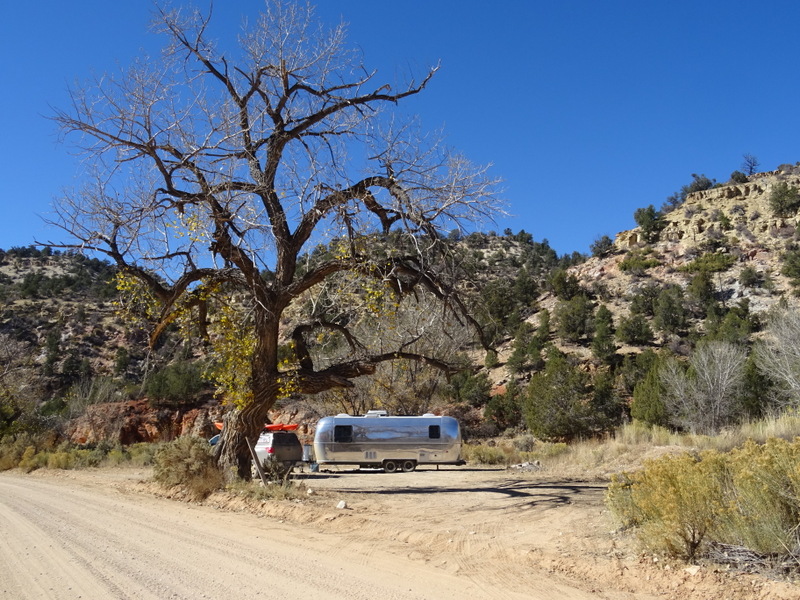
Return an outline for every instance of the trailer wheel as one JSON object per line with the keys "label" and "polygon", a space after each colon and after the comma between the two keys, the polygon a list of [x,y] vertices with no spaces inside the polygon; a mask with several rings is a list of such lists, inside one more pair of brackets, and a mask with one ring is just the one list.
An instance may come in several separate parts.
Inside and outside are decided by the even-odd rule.
{"label": "trailer wheel", "polygon": [[411,460],[407,460],[402,462],[401,468],[403,472],[410,472],[414,471],[417,465],[416,466],[416,461]]}
{"label": "trailer wheel", "polygon": [[391,460],[386,460],[383,464],[384,471],[387,473],[393,473],[397,471],[398,467],[397,463],[395,461]]}

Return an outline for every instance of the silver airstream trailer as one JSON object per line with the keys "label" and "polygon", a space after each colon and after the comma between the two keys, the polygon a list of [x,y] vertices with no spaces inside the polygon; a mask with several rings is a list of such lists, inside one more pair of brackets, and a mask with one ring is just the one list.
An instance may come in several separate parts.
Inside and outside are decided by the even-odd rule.
{"label": "silver airstream trailer", "polygon": [[365,416],[354,416],[343,414],[323,418],[318,422],[314,439],[314,449],[315,461],[321,465],[357,465],[364,468],[383,468],[386,472],[413,471],[419,465],[462,465],[466,463],[461,457],[461,437],[459,422],[451,417],[428,414],[420,416],[388,416],[385,411],[369,411]]}

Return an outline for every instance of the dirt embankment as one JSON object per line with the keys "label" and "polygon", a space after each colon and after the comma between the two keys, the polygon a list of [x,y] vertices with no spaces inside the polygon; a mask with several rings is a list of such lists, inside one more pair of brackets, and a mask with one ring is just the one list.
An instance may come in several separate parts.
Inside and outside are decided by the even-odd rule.
{"label": "dirt embankment", "polygon": [[565,599],[754,599],[787,600],[800,597],[800,587],[760,577],[722,572],[713,566],[669,564],[639,555],[626,538],[616,535],[603,504],[604,484],[596,482],[553,481],[540,474],[486,469],[421,469],[414,473],[338,472],[300,475],[305,491],[302,499],[262,502],[217,493],[200,506],[154,497],[147,471],[128,469],[0,475],[0,598],[243,598],[269,594],[287,598],[388,598],[407,599],[490,598]]}

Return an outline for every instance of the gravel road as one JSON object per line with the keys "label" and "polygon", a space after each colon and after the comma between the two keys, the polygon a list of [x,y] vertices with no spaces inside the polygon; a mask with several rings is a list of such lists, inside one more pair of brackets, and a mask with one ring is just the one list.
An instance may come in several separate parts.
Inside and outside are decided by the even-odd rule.
{"label": "gravel road", "polygon": [[249,514],[237,514],[128,492],[81,475],[37,476],[4,473],[0,479],[0,597],[17,600],[26,598],[85,599],[247,598],[390,599],[508,598],[577,599],[597,597],[557,582],[542,582],[539,589],[524,593],[493,589],[464,574],[451,574],[426,563],[407,559],[382,550],[375,540],[356,545],[352,536]]}

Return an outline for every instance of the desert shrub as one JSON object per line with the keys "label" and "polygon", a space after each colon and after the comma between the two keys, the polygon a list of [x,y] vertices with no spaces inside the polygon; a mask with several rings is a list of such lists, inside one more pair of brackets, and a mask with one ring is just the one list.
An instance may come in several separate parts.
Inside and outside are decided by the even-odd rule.
{"label": "desert shrub", "polygon": [[484,405],[489,399],[489,395],[491,388],[491,383],[486,372],[474,373],[467,370],[463,370],[452,376],[448,388],[451,397],[457,402],[468,404],[473,407],[478,407]]}
{"label": "desert shrub", "polygon": [[744,287],[752,288],[759,287],[763,281],[763,277],[753,266],[748,266],[741,270],[738,281]]}
{"label": "desert shrub", "polygon": [[707,544],[711,533],[720,515],[724,513],[723,483],[725,479],[725,462],[717,452],[707,451],[698,458],[686,453],[646,462],[644,468],[638,472],[613,476],[607,494],[608,506],[626,528],[633,528],[639,540],[648,550],[690,560],[701,552],[703,544]]}
{"label": "desert shrub", "polygon": [[595,239],[595,240],[590,246],[590,250],[593,257],[603,257],[612,252],[614,247],[612,239],[606,234]]}
{"label": "desert shrub", "polygon": [[90,449],[86,448],[77,448],[72,450],[73,464],[74,468],[90,468],[99,466],[103,461],[105,459],[106,453],[104,448],[94,448]]}
{"label": "desert shrub", "polygon": [[634,219],[636,223],[641,229],[644,237],[646,241],[651,242],[655,241],[658,237],[660,231],[664,228],[665,224],[662,213],[656,210],[652,204],[645,208],[638,208],[634,213]]}
{"label": "desert shrub", "polygon": [[279,481],[271,482],[265,486],[260,482],[238,480],[225,487],[227,491],[237,496],[258,501],[273,500],[301,500],[307,498],[308,494],[305,484],[296,482],[285,478]]}
{"label": "desert shrub", "polygon": [[653,332],[646,318],[641,315],[637,314],[621,318],[616,331],[616,336],[622,343],[636,345],[644,345],[653,342]]}
{"label": "desert shrub", "polygon": [[797,525],[800,519],[800,438],[792,442],[772,437],[763,444],[747,441],[743,446],[726,453],[710,450],[697,455],[681,454],[646,462],[642,470],[613,477],[607,493],[606,503],[623,526],[632,529],[641,543],[650,550],[688,559],[701,555],[710,544],[722,544],[742,548],[781,561],[787,557],[795,557],[800,547]]}
{"label": "desert shrub", "polygon": [[558,325],[558,336],[565,341],[575,343],[586,337],[591,337],[594,330],[594,311],[592,303],[584,294],[578,294],[569,300],[560,302],[556,309],[555,314]]}
{"label": "desert shrub", "polygon": [[117,466],[130,461],[130,454],[125,449],[120,446],[115,447],[110,449],[105,457],[105,462],[111,466]]}
{"label": "desert shrub", "polygon": [[507,385],[505,394],[497,394],[491,397],[484,410],[484,418],[490,421],[496,425],[498,429],[503,430],[518,426],[522,420],[521,389],[512,381]]}
{"label": "desert shrub", "polygon": [[156,404],[173,404],[193,400],[197,393],[203,389],[204,385],[202,374],[202,366],[196,363],[180,362],[168,366],[152,374],[148,380],[145,389],[152,402]]}
{"label": "desert shrub", "polygon": [[531,451],[525,451],[521,452],[521,458],[526,461],[540,460],[557,457],[563,455],[568,454],[571,446],[564,442],[545,442],[539,441]]}
{"label": "desert shrub", "polygon": [[614,341],[614,332],[613,317],[609,309],[604,305],[600,305],[595,315],[595,332],[591,346],[593,355],[599,360],[606,363],[611,363],[616,355],[616,345]]}
{"label": "desert shrub", "polygon": [[469,463],[491,465],[510,464],[514,461],[509,461],[509,455],[500,447],[481,444],[477,445],[464,445],[462,450],[463,458]]}
{"label": "desert shrub", "polygon": [[634,275],[641,275],[648,269],[659,265],[660,261],[655,258],[647,258],[647,253],[636,250],[628,253],[623,260],[618,264],[621,271],[630,273]]}
{"label": "desert shrub", "polygon": [[794,290],[800,289],[800,250],[790,250],[783,255],[783,264],[781,269],[781,273],[790,279],[790,283],[796,289]]}
{"label": "desert shrub", "polygon": [[159,448],[154,457],[154,479],[165,487],[171,487],[178,486],[186,490],[189,495],[197,499],[205,498],[214,491],[221,488],[223,483],[222,474],[218,468],[211,452],[211,446],[203,439],[191,436],[183,436]]}
{"label": "desert shrub", "polygon": [[729,509],[722,517],[718,537],[721,542],[748,548],[762,554],[783,554],[798,550],[798,540],[797,524],[800,518],[800,441],[789,442],[785,440],[772,438],[761,446],[749,440],[742,448],[731,450],[730,457],[732,496],[729,500]]}
{"label": "desert shrub", "polygon": [[47,459],[46,468],[51,469],[57,469],[66,470],[74,468],[75,464],[75,461],[73,453],[66,451],[56,451],[58,452],[47,453]]}
{"label": "desert shrub", "polygon": [[679,267],[681,271],[692,273],[703,272],[720,272],[728,270],[735,262],[735,257],[729,254],[719,253],[706,253],[686,265]]}
{"label": "desert shrub", "polygon": [[22,457],[28,447],[33,445],[34,441],[33,436],[27,433],[20,433],[15,435],[7,435],[0,440],[0,471],[17,468]]}
{"label": "desert shrub", "polygon": [[38,455],[35,447],[31,445],[26,447],[21,457],[17,466],[26,473],[29,473],[36,469],[40,468],[42,465],[41,455]]}
{"label": "desert shrub", "polygon": [[512,442],[515,449],[520,452],[529,452],[533,451],[537,444],[537,440],[536,437],[530,434],[524,434],[517,437]]}
{"label": "desert shrub", "polygon": [[154,457],[160,446],[159,444],[151,443],[137,443],[128,447],[127,450],[131,464],[135,466],[148,466],[154,464]]}
{"label": "desert shrub", "polygon": [[785,182],[780,182],[775,185],[767,199],[771,210],[775,216],[784,218],[794,216],[800,207],[800,192],[797,188],[790,186]]}
{"label": "desert shrub", "polygon": [[560,299],[565,300],[569,300],[581,292],[581,288],[578,279],[574,275],[570,274],[563,268],[558,268],[551,272],[547,280],[548,288]]}
{"label": "desert shrub", "polygon": [[731,173],[730,178],[730,183],[739,184],[747,183],[749,180],[746,174],[738,170],[736,170]]}

